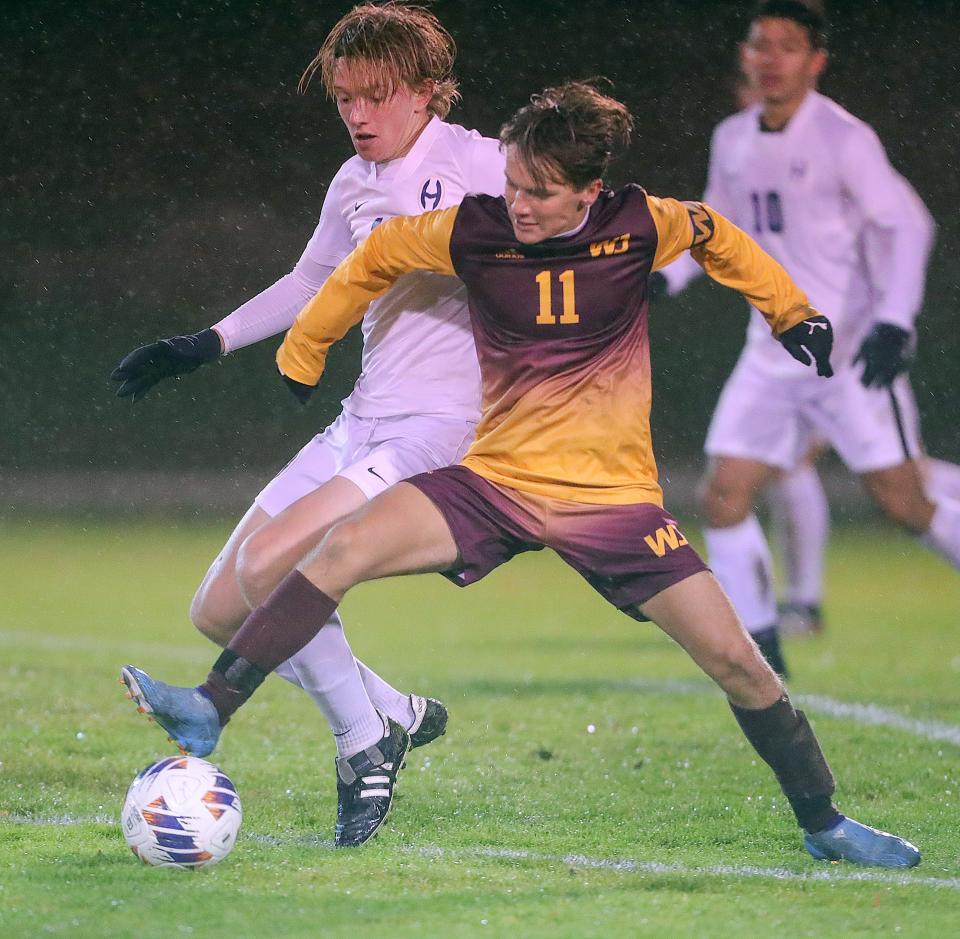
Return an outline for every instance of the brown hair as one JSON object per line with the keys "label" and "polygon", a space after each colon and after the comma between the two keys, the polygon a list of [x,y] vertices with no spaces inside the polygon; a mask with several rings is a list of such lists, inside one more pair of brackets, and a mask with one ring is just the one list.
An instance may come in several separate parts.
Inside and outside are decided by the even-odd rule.
{"label": "brown hair", "polygon": [[301,76],[298,88],[301,94],[305,92],[314,74],[319,70],[328,97],[334,97],[334,70],[337,59],[347,59],[357,71],[362,88],[373,95],[388,98],[403,86],[418,88],[428,81],[434,82],[434,94],[428,106],[430,112],[444,118],[458,97],[457,82],[451,75],[456,55],[454,40],[433,14],[425,8],[392,1],[384,3],[364,3],[355,7],[335,24],[315,57]]}
{"label": "brown hair", "polygon": [[542,185],[553,179],[565,181],[579,191],[596,179],[602,178],[614,154],[629,143],[634,122],[627,108],[620,102],[601,93],[592,80],[581,82],[569,82],[533,95],[529,104],[520,109],[500,130],[501,146],[514,146],[537,184]]}

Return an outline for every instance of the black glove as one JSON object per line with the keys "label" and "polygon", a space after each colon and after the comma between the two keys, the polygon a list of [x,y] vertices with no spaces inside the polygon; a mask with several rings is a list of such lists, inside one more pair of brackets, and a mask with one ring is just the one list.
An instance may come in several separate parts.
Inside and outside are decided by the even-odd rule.
{"label": "black glove", "polygon": [[864,365],[861,381],[865,387],[875,386],[879,388],[889,387],[898,374],[907,370],[913,357],[910,347],[910,333],[899,326],[889,323],[876,323],[865,338],[853,360],[853,365],[861,361]]}
{"label": "black glove", "polygon": [[818,314],[800,322],[782,333],[778,339],[790,355],[805,365],[810,365],[815,361],[818,376],[830,377],[834,374],[829,359],[833,343],[833,332],[831,323],[825,316]]}
{"label": "black glove", "polygon": [[131,397],[135,402],[143,397],[150,388],[164,378],[190,373],[202,365],[218,358],[222,351],[220,336],[213,329],[206,329],[196,334],[163,339],[138,348],[126,355],[110,375],[111,380],[121,383],[116,393],[118,397]]}
{"label": "black glove", "polygon": [[287,387],[302,405],[306,405],[315,390],[316,386],[307,385],[296,381],[285,375],[281,372],[281,376]]}

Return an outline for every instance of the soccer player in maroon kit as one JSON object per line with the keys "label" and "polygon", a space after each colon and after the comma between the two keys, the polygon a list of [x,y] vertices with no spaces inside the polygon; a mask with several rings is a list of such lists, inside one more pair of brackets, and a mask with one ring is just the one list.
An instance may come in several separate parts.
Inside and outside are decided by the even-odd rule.
{"label": "soccer player in maroon kit", "polygon": [[[506,158],[505,197],[469,195],[459,207],[385,222],[346,259],[299,316],[277,356],[284,379],[309,390],[321,377],[326,351],[399,276],[415,269],[457,274],[466,285],[483,381],[483,413],[475,442],[461,464],[421,474],[393,487],[338,524],[245,622],[202,685],[195,689],[165,685],[135,668],[137,699],[187,751],[203,755],[214,748],[221,728],[270,671],[312,638],[352,585],[382,576],[435,571],[466,587],[516,554],[549,545],[611,603],[635,619],[655,621],[722,688],[746,737],[773,770],[804,832],[804,844],[814,857],[888,867],[914,866],[921,858],[913,844],[840,815],[832,801],[834,779],[810,726],[740,623],[729,601],[662,504],[649,430],[651,391],[646,285],[650,273],[688,249],[713,278],[748,295],[790,354],[830,376],[831,328],[782,269],[746,235],[706,205],[654,198],[637,186],[607,191],[600,181],[612,155],[628,143],[633,121],[623,105],[583,83],[570,83],[536,96],[505,125],[500,135]],[[340,804],[341,815],[378,808],[369,835],[383,823],[405,753],[387,740],[349,760],[358,781],[357,799]]]}

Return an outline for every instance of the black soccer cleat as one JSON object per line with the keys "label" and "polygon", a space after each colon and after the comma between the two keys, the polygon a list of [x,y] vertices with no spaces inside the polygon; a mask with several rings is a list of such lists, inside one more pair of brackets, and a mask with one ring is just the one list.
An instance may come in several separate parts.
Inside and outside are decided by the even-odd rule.
{"label": "black soccer cleat", "polygon": [[751,635],[764,657],[773,670],[784,680],[789,677],[780,643],[778,630],[776,626],[772,626]]}
{"label": "black soccer cleat", "polygon": [[335,847],[356,847],[374,837],[385,822],[392,804],[398,775],[410,746],[410,736],[401,725],[390,719],[387,734],[376,744],[348,758],[338,757],[336,761],[338,802],[335,838]]}
{"label": "black soccer cleat", "polygon": [[445,733],[448,719],[448,712],[443,703],[435,699],[411,694],[410,699],[415,716],[414,722],[408,732],[410,736],[410,750],[430,743]]}

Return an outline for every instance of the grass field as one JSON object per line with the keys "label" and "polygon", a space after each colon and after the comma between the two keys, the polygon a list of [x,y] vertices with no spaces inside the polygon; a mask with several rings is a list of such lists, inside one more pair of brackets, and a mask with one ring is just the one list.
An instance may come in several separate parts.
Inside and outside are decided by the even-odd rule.
{"label": "grass field", "polygon": [[958,712],[960,580],[942,563],[890,529],[842,530],[834,537],[829,568],[829,633],[819,641],[794,641],[787,649],[796,676],[791,688],[813,718],[839,781],[838,801],[851,815],[910,837],[925,851],[921,867],[901,874],[814,863],[801,849],[799,834],[772,778],[747,747],[723,701],[679,650],[653,628],[635,623],[605,606],[579,578],[546,553],[519,559],[464,593],[434,575],[359,587],[343,607],[356,653],[399,685],[444,698],[452,711],[448,736],[410,756],[390,822],[376,841],[354,852],[334,852],[331,843],[335,798],[331,743],[311,702],[280,680],[271,680],[231,724],[215,757],[237,784],[246,814],[240,843],[222,865],[196,874],[139,866],[123,842],[116,820],[126,787],[136,771],[170,749],[160,732],[137,716],[116,683],[118,667],[129,660],[175,682],[197,682],[212,660],[212,649],[189,627],[185,611],[195,584],[226,533],[226,524],[194,522],[168,528],[142,521],[94,525],[6,522],[0,545],[0,936],[138,937],[411,936],[950,936],[960,934],[960,718]]}

